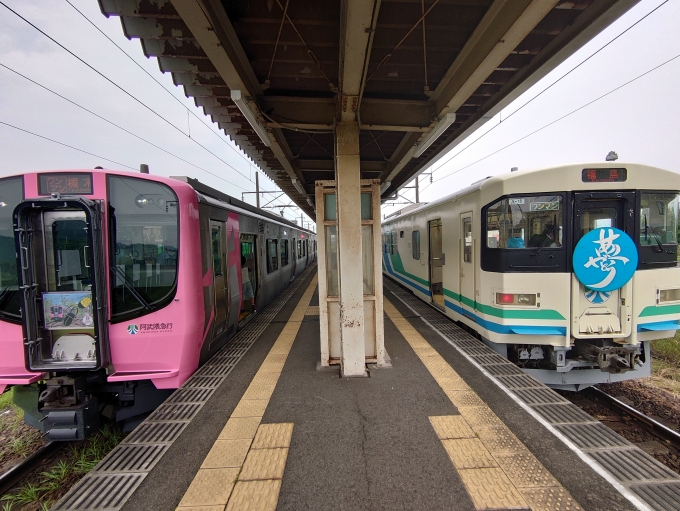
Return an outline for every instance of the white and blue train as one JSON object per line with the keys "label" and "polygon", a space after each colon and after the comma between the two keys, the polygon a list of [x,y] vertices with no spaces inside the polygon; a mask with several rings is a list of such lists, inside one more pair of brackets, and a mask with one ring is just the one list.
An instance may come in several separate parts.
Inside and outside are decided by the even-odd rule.
{"label": "white and blue train", "polygon": [[608,162],[509,173],[486,179],[437,201],[406,208],[387,218],[383,224],[383,273],[464,326],[492,348],[550,387],[576,391],[594,384],[649,376],[651,372],[650,341],[674,336],[680,325],[680,269],[678,265],[678,206],[680,194],[680,174],[643,165]]}

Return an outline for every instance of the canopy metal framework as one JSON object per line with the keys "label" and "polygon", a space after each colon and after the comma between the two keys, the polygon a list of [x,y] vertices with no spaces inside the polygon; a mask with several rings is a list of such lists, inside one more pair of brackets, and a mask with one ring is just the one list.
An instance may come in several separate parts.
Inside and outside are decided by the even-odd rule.
{"label": "canopy metal framework", "polygon": [[456,145],[637,2],[631,0],[139,0],[98,0],[103,14],[120,16],[125,36],[140,39],[145,56],[157,58],[161,71],[171,73],[175,84],[183,87],[185,92],[307,215],[314,217],[314,182],[335,177],[334,130],[338,122],[359,122],[360,179],[380,179],[383,199],[394,193],[435,162],[448,149]]}

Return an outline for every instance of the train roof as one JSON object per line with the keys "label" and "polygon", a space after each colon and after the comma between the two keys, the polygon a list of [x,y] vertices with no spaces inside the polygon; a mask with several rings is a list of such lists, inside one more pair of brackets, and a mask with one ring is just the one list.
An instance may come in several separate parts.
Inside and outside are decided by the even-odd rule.
{"label": "train roof", "polygon": [[527,175],[532,174],[558,172],[562,170],[605,168],[629,168],[643,167],[649,170],[678,175],[677,173],[651,166],[628,162],[617,162],[590,162],[574,163],[556,166],[506,172],[495,176],[489,176],[473,183],[467,187],[428,203],[424,203],[420,207],[412,208],[406,208],[386,218],[383,223],[389,223],[406,215],[413,215],[448,201],[455,200],[471,193],[502,182],[515,180],[519,178],[524,179]]}
{"label": "train roof", "polygon": [[195,191],[204,196],[215,200],[221,203],[227,204],[242,211],[304,232],[315,235],[316,233],[301,226],[282,217],[256,207],[213,188],[203,183],[196,179],[185,176],[171,176],[171,178],[186,183],[192,187]]}

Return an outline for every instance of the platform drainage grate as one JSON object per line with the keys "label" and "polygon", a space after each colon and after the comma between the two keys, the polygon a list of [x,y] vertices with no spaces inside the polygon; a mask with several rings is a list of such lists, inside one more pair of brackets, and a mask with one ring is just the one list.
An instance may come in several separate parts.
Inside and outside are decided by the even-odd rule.
{"label": "platform drainage grate", "polygon": [[96,476],[87,476],[71,490],[65,496],[52,510],[55,511],[88,510],[114,511],[120,509],[130,495],[134,492],[145,477],[147,473],[134,473],[132,474],[115,474]]}
{"label": "platform drainage grate", "polygon": [[647,504],[651,506],[654,511],[677,511],[680,500],[680,482],[675,483],[632,486],[632,491],[644,500]]}
{"label": "platform drainage grate", "polygon": [[555,428],[563,434],[576,445],[582,449],[609,449],[619,447],[632,447],[630,443],[622,437],[607,427],[598,422],[589,424],[578,424],[556,425]]}
{"label": "platform drainage grate", "polygon": [[624,483],[630,483],[647,481],[670,480],[678,480],[678,475],[659,463],[653,458],[635,447],[629,449],[607,450],[589,452],[590,456],[594,459],[618,480]]}

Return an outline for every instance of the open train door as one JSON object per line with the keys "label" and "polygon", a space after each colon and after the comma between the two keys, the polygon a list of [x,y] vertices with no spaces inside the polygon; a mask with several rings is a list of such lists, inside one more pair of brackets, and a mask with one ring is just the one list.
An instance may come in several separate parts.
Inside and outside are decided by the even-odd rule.
{"label": "open train door", "polygon": [[[25,342],[26,366],[28,370],[53,372],[75,370],[93,371],[107,366],[110,360],[108,336],[107,297],[101,202],[80,198],[60,199],[57,194],[53,199],[30,199],[19,204],[14,211],[15,238],[20,258],[19,286],[21,292],[21,305]],[[41,402],[47,400],[48,396],[41,396]]]}
{"label": "open train door", "polygon": [[436,219],[428,222],[429,238],[429,274],[430,288],[432,299],[432,303],[444,310],[445,306],[443,288],[443,267],[444,261],[441,219]]}

